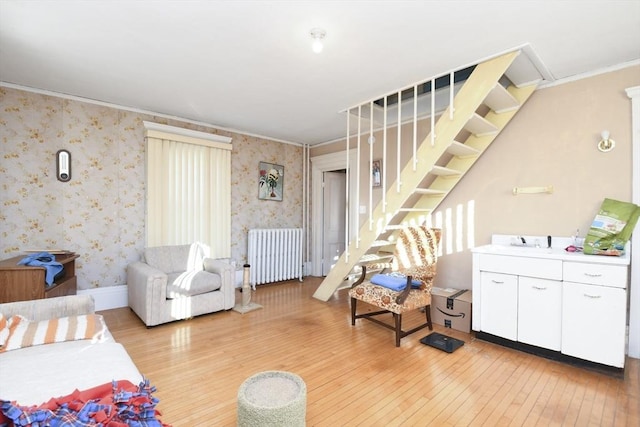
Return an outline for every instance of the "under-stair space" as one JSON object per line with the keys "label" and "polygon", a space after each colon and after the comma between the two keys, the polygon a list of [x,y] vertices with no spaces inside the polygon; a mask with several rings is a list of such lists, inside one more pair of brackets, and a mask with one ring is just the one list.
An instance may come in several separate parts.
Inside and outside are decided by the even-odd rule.
{"label": "under-stair space", "polygon": [[[444,111],[435,109],[435,98],[431,101],[432,111],[431,116],[420,120],[431,120],[431,130],[416,146],[412,157],[401,170],[399,181],[390,176],[383,197],[370,214],[371,220],[366,220],[348,244],[346,249],[314,294],[315,298],[327,301],[336,290],[349,286],[360,274],[359,266],[367,264],[367,273],[377,273],[391,260],[396,231],[408,224],[420,224],[431,221],[431,215],[511,120],[534,91],[542,77],[528,58],[518,50],[477,64],[467,79],[451,95],[452,101]],[[370,264],[377,264],[379,268],[368,269]],[[354,111],[363,112],[360,105]],[[369,191],[364,185],[361,191]],[[357,193],[349,189],[349,194]]]}

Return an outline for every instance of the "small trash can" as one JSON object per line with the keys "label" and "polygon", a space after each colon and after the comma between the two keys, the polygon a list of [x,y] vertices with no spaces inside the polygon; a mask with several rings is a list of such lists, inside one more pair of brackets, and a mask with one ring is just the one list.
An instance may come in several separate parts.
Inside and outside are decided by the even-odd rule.
{"label": "small trash can", "polygon": [[241,427],[272,427],[281,426],[294,427],[306,425],[306,385],[300,376],[289,372],[281,371],[265,371],[254,375],[245,380],[239,389],[238,394],[237,425]]}

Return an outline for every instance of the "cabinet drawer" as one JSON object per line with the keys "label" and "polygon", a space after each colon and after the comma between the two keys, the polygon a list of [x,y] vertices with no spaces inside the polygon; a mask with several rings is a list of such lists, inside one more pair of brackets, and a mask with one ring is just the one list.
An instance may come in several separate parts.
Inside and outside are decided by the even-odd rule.
{"label": "cabinet drawer", "polygon": [[562,261],[549,259],[498,255],[480,254],[479,259],[479,267],[481,271],[486,271],[523,276],[534,277],[555,280],[562,280],[563,270]]}
{"label": "cabinet drawer", "polygon": [[598,264],[594,264],[571,262],[564,262],[563,280],[569,282],[574,282],[598,285],[621,288],[626,288],[627,284],[627,276],[628,274],[626,266],[621,266]]}

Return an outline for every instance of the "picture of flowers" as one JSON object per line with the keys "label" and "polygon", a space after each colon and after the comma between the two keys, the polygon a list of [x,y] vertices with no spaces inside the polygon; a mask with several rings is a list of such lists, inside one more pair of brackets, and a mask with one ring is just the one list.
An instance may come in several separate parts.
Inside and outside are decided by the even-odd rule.
{"label": "picture of flowers", "polygon": [[266,200],[283,201],[284,176],[284,166],[263,162],[259,162],[259,189],[258,198],[262,200]]}

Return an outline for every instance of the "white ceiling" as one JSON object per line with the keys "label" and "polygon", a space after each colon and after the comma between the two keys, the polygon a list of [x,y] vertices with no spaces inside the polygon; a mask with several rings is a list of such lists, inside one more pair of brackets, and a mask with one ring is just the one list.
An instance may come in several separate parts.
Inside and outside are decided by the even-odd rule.
{"label": "white ceiling", "polygon": [[[316,144],[342,137],[346,131],[346,119],[340,111],[357,104],[522,45],[528,45],[556,80],[640,59],[640,0],[438,1],[134,1],[0,0],[0,83],[60,93],[201,122],[228,129],[290,142]],[[319,26],[327,31],[323,53],[312,53],[310,30]]]}

